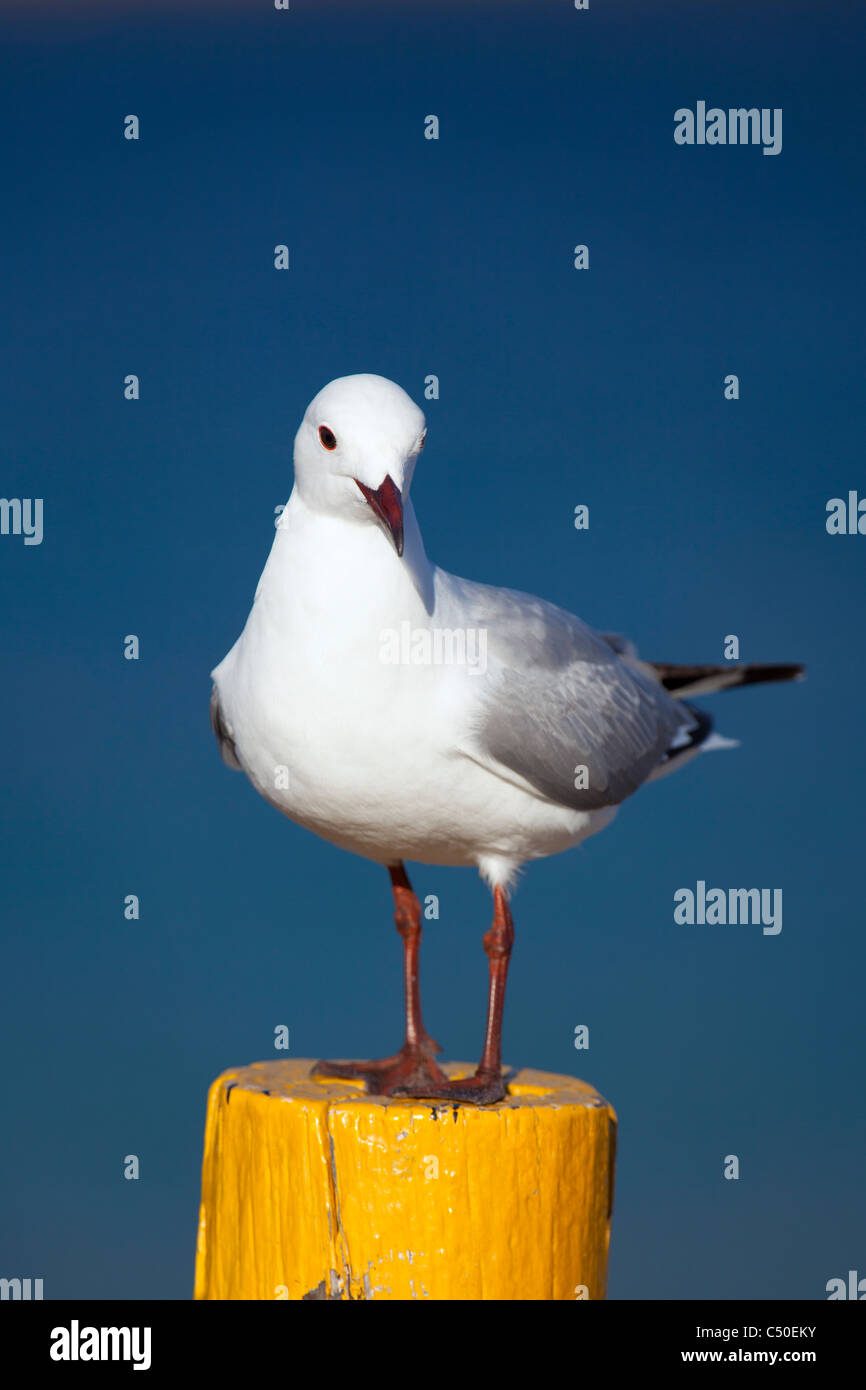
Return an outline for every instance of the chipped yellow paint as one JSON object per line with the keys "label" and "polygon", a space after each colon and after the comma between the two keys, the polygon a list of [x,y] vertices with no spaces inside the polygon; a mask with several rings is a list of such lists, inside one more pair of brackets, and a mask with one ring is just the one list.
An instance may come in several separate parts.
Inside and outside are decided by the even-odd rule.
{"label": "chipped yellow paint", "polygon": [[[612,1200],[616,1118],[611,1107],[592,1087],[573,1078],[524,1069],[513,1074],[505,1101],[489,1107],[454,1106],[440,1101],[367,1096],[361,1083],[310,1078],[310,1060],[262,1062],[224,1072],[209,1088],[195,1291],[196,1299],[568,1300],[604,1298]],[[470,1075],[472,1066],[444,1064],[449,1076]]]}

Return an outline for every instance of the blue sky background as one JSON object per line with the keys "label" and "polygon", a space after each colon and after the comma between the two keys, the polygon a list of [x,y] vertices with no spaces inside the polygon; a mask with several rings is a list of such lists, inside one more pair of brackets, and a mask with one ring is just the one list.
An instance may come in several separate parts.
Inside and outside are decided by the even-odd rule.
{"label": "blue sky background", "polygon": [[[822,1298],[828,1278],[866,1269],[863,1180],[863,627],[866,538],[826,535],[825,502],[858,487],[863,496],[862,25],[852,4],[601,4],[341,6],[297,0],[287,15],[259,5],[98,6],[3,8],[3,496],[44,497],[44,544],[2,536],[3,918],[2,1042],[5,1065],[0,1275],[44,1277],[46,1297],[188,1298],[191,1292],[206,1086],[224,1067],[273,1056],[273,1027],[288,1025],[294,1056],[382,1055],[400,1042],[400,959],[385,873],[292,826],[222,765],[208,726],[209,673],[239,634],[272,538],[273,511],[291,490],[291,440],[307,401],[331,377],[367,370],[394,378],[426,407],[430,434],[412,491],[430,557],[460,574],[542,594],[663,660],[719,661],[725,634],[739,635],[743,660],[805,660],[807,683],[735,692],[705,702],[741,749],[707,758],[628,801],[614,826],[573,853],[530,866],[517,893],[505,1060],[586,1077],[617,1107],[621,1129],[610,1281],[611,1298]],[[483,1027],[489,895],[472,872],[417,867],[414,884],[442,901],[422,950],[425,1016],[450,1058],[477,1059]],[[697,102],[784,108],[783,151],[675,146],[673,112]],[[783,888],[784,928],[676,926],[672,894],[702,878],[711,886]],[[292,270],[273,270],[273,245],[291,246]],[[141,895],[141,921],[124,921],[125,894]],[[439,374],[441,400],[422,402],[426,374]],[[141,1181],[123,1180],[125,1154],[140,1155]],[[571,267],[577,242],[590,245],[589,273]],[[141,376],[141,401],[122,399],[128,372]],[[128,112],[141,117],[140,142],[122,139]],[[573,507],[590,505],[590,531],[573,530]],[[721,1178],[727,1153],[740,1155],[740,1181]],[[740,401],[722,398],[726,373],[740,375]],[[121,655],[126,633],[142,640],[137,664]],[[578,1023],[590,1025],[590,1052],[571,1045]],[[442,121],[438,143],[422,138],[429,112]]]}

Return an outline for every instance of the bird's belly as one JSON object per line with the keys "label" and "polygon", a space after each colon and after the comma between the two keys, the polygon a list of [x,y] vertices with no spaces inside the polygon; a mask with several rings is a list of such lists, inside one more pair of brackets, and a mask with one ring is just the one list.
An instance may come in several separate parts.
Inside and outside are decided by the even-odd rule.
{"label": "bird's belly", "polygon": [[[401,859],[445,865],[475,865],[483,855],[499,855],[521,861],[558,852],[600,828],[599,816],[556,805],[508,783],[460,752],[454,741],[454,705],[466,703],[466,691],[456,689],[460,676],[448,671],[359,664],[356,653],[351,663],[285,663],[279,670],[267,669],[241,650],[214,673],[240,761],[259,792],[286,816],[343,848],[386,864]],[[340,668],[354,671],[352,683],[339,679]]]}

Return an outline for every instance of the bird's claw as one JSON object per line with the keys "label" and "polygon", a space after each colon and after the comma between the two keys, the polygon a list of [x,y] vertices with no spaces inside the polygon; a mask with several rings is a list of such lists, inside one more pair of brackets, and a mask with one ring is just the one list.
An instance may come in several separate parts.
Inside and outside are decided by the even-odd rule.
{"label": "bird's claw", "polygon": [[405,1045],[398,1054],[386,1058],[357,1061],[319,1061],[310,1073],[315,1077],[360,1080],[365,1082],[369,1094],[384,1095],[398,1094],[396,1088],[405,1087],[407,1095],[415,1087],[447,1087],[448,1079],[433,1059],[433,1049],[440,1050],[432,1039],[426,1038],[423,1044]]}

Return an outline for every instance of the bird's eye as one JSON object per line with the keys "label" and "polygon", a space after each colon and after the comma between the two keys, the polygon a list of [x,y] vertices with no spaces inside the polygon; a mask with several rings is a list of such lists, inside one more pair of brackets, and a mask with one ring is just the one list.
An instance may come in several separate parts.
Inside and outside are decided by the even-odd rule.
{"label": "bird's eye", "polygon": [[318,432],[321,443],[326,449],[331,450],[335,449],[337,445],[337,438],[329,427],[321,425]]}

